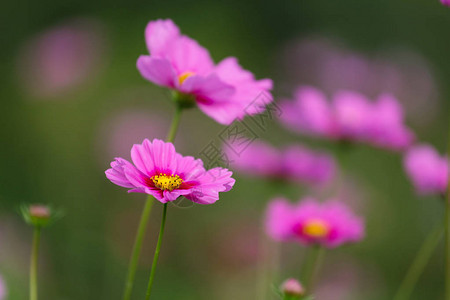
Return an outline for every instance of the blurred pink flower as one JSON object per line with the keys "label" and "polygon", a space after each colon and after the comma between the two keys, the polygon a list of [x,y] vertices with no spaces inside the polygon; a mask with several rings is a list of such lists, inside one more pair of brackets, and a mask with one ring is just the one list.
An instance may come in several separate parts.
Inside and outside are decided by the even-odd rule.
{"label": "blurred pink flower", "polygon": [[104,57],[104,34],[100,24],[97,21],[82,19],[80,20],[72,21],[47,30],[34,38],[26,45],[19,58],[19,72],[26,86],[31,94],[40,98],[57,97],[66,92],[71,91],[90,81],[97,72],[100,65],[103,61]]}
{"label": "blurred pink flower", "polygon": [[413,183],[417,191],[421,194],[445,194],[448,187],[449,167],[448,157],[444,156],[441,157],[437,151],[432,147],[428,145],[423,144],[414,147],[409,150],[405,156],[404,161],[404,166],[408,175]]}
{"label": "blurred pink flower", "polygon": [[394,97],[386,94],[379,96],[376,102],[371,102],[364,96],[358,93],[350,91],[342,91],[335,93],[332,102],[328,102],[324,93],[312,87],[304,86],[297,89],[294,96],[294,101],[286,100],[281,102],[280,106],[283,111],[281,122],[290,128],[303,133],[325,137],[337,140],[345,140],[363,142],[382,148],[394,150],[401,150],[409,146],[414,138],[412,131],[405,126],[402,108]]}
{"label": "blurred pink flower", "polygon": [[233,151],[233,142],[225,146],[224,150],[231,165],[238,170],[249,174],[263,176],[276,179],[279,178],[299,182],[315,184],[327,183],[335,175],[335,162],[331,155],[313,151],[302,146],[296,145],[292,145],[280,150],[275,148],[270,145],[260,141],[255,141],[239,154]]}
{"label": "blurred pink flower", "polygon": [[346,47],[344,43],[339,40],[313,36],[299,41],[292,41],[286,46],[280,58],[280,63],[286,76],[283,80],[284,84],[284,90],[288,91],[299,85],[309,85],[318,86],[326,92],[331,94],[343,89],[356,91],[373,98],[381,93],[390,93],[400,100],[414,125],[423,126],[433,121],[433,117],[438,113],[438,89],[433,69],[426,58],[410,49],[406,49],[393,47],[368,55]]}
{"label": "blurred pink flower", "polygon": [[235,180],[231,178],[232,172],[223,168],[214,168],[207,171],[203,166],[203,162],[190,156],[183,156],[175,151],[175,146],[171,143],[166,143],[155,138],[152,142],[146,139],[142,144],[135,144],[131,151],[131,155],[134,165],[122,158],[117,158],[111,164],[111,168],[106,171],[106,177],[113,183],[123,187],[130,188],[129,192],[145,193],[152,195],[159,201],[163,203],[176,200],[179,196],[183,196],[188,199],[196,203],[203,204],[211,204],[215,202],[219,199],[219,192],[227,192],[233,187]]}
{"label": "blurred pink flower", "polygon": [[293,278],[290,278],[283,282],[283,283],[281,287],[281,291],[282,291],[284,295],[295,296],[300,297],[298,296],[302,296],[305,294],[305,290],[299,281]]}
{"label": "blurred pink flower", "polygon": [[2,300],[6,299],[7,291],[6,286],[1,276],[0,277],[0,300]]}
{"label": "blurred pink flower", "polygon": [[[243,119],[245,115],[252,115],[262,112],[265,108],[264,106],[273,100],[270,91],[272,87],[272,81],[268,79],[255,80],[253,74],[240,66],[236,58],[232,57],[225,58],[219,64],[215,65],[207,49],[201,46],[194,40],[180,33],[179,29],[171,19],[159,20],[149,22],[145,32],[146,42],[150,55],[141,55],[137,62],[137,67],[143,77],[154,83],[177,91],[185,98],[192,98],[203,112],[221,124],[230,124],[236,119]],[[261,101],[258,105],[251,105],[263,92],[265,97],[260,97]]]}
{"label": "blurred pink flower", "polygon": [[346,243],[360,241],[364,236],[364,225],[362,219],[353,215],[345,204],[332,200],[325,203],[321,203],[311,198],[305,198],[297,204],[292,204],[283,198],[279,198],[274,200],[268,205],[266,224],[266,232],[274,239],[280,241],[296,241],[306,245],[319,244],[329,248],[334,248]]}
{"label": "blurred pink flower", "polygon": [[441,0],[441,3],[446,6],[450,6],[450,0]]}

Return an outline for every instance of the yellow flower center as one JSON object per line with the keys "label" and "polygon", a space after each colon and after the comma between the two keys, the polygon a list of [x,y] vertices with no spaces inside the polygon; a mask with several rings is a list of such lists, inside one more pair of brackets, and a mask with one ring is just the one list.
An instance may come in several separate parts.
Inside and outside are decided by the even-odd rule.
{"label": "yellow flower center", "polygon": [[317,219],[314,219],[309,221],[304,225],[303,229],[303,233],[313,238],[322,238],[329,234],[329,228],[328,224],[321,220]]}
{"label": "yellow flower center", "polygon": [[178,80],[180,85],[182,85],[185,80],[189,77],[195,74],[192,72],[185,72],[183,73],[180,75],[179,74]]}
{"label": "yellow flower center", "polygon": [[183,181],[178,175],[168,175],[161,173],[159,175],[155,175],[151,177],[151,179],[156,187],[162,190],[167,190],[171,191],[175,189],[179,188]]}

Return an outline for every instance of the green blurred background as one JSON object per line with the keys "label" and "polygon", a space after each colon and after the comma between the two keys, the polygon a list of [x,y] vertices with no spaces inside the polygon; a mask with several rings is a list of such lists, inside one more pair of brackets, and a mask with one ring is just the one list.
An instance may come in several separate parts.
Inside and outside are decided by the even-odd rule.
{"label": "green blurred background", "polygon": [[[275,80],[275,98],[289,97],[295,80],[289,77],[289,45],[316,35],[338,41],[347,48],[371,58],[398,46],[416,53],[425,60],[432,75],[434,100],[418,99],[435,114],[427,118],[427,108],[414,118],[406,117],[419,138],[445,152],[450,106],[450,10],[435,0],[402,0],[280,1],[255,2],[232,0],[226,2],[197,0],[193,1],[17,1],[2,3],[1,18],[2,25],[0,65],[2,113],[0,131],[1,144],[0,201],[0,273],[8,285],[9,300],[26,299],[31,231],[20,219],[16,210],[21,203],[47,203],[64,210],[66,216],[43,234],[40,268],[40,294],[43,299],[120,299],[133,239],[144,200],[144,195],[130,194],[109,182],[103,174],[114,156],[126,156],[133,143],[141,142],[143,138],[164,137],[173,111],[168,92],[144,80],[134,67],[138,56],[147,53],[143,33],[148,20],[171,17],[183,31],[209,49],[216,62],[229,55],[239,57],[241,64],[261,78],[267,77]],[[282,194],[294,200],[305,194],[330,195],[330,190],[291,185],[279,189],[262,180],[237,174],[237,183],[233,191],[222,195],[220,201],[210,206],[169,207],[165,241],[155,283],[153,299],[260,299],[257,292],[261,268],[261,225],[265,206],[272,196]],[[323,289],[318,300],[390,299],[425,236],[443,214],[442,203],[431,197],[418,197],[404,174],[401,155],[359,146],[349,154],[346,173],[354,198],[351,205],[367,219],[367,238],[360,244],[334,250],[327,255],[319,286]],[[72,63],[72,68],[81,67],[82,78],[75,78],[76,84],[57,89],[47,88],[39,71],[38,39],[46,33],[62,26],[81,26],[88,35],[87,51],[81,51],[84,61]],[[175,143],[179,152],[196,156],[212,140],[219,142],[218,133],[224,128],[196,110],[183,114],[181,127]],[[426,269],[412,299],[443,299],[443,244]],[[143,298],[160,218],[161,205],[155,205],[138,273],[134,299]],[[259,136],[277,145],[299,142],[334,153],[336,146],[288,133],[273,120]],[[304,250],[296,245],[285,245],[283,250],[282,273],[275,283],[288,276],[298,276]],[[301,72],[302,64],[291,64]],[[46,58],[51,61],[58,53]]]}

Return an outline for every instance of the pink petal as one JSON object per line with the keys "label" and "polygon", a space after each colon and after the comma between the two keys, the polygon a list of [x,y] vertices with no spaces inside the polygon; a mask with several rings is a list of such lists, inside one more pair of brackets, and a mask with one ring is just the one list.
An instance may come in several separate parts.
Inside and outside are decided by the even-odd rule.
{"label": "pink petal", "polygon": [[142,55],[137,59],[137,67],[142,76],[146,79],[156,84],[164,86],[171,88],[175,88],[177,80],[177,75],[176,77],[175,71],[169,61],[163,58],[155,58],[150,56]]}
{"label": "pink petal", "polygon": [[215,168],[206,172],[198,178],[199,184],[191,194],[184,196],[188,199],[196,203],[203,204],[211,204],[215,202],[219,199],[219,192],[226,192],[230,190],[234,186],[235,180],[231,178],[232,172],[226,169],[222,168]]}
{"label": "pink petal", "polygon": [[125,175],[125,169],[127,166],[132,168],[133,166],[129,162],[124,159],[120,158],[116,158],[116,160],[112,162],[111,163],[111,168],[105,171],[106,177],[112,182],[117,185],[127,188],[134,188],[135,186],[129,181]]}
{"label": "pink petal", "polygon": [[194,40],[186,36],[182,36],[170,42],[163,56],[168,59],[174,67],[178,75],[187,72],[191,72],[195,74],[204,76],[208,74],[213,70],[214,64],[207,49],[201,46]]}
{"label": "pink petal", "polygon": [[174,24],[172,20],[168,19],[164,20],[159,19],[159,20],[149,22],[146,28],[145,33],[145,37],[148,49],[151,55],[161,56],[167,49],[167,45],[172,41],[176,39],[180,36],[180,32],[178,27]]}

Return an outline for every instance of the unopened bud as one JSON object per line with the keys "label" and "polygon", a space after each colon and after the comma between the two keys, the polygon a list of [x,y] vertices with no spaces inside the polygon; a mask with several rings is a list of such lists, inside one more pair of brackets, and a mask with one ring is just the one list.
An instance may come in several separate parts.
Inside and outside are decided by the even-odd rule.
{"label": "unopened bud", "polygon": [[52,209],[48,206],[39,204],[34,204],[32,205],[23,205],[21,208],[21,212],[24,219],[27,223],[31,225],[40,227],[44,227],[48,225],[60,217],[61,213]]}
{"label": "unopened bud", "polygon": [[284,294],[289,296],[300,297],[304,295],[305,291],[303,287],[298,280],[297,280],[293,278],[289,278],[282,284],[281,289]]}
{"label": "unopened bud", "polygon": [[31,205],[29,208],[29,212],[31,217],[35,218],[39,218],[46,219],[50,218],[50,211],[49,207],[42,205]]}

